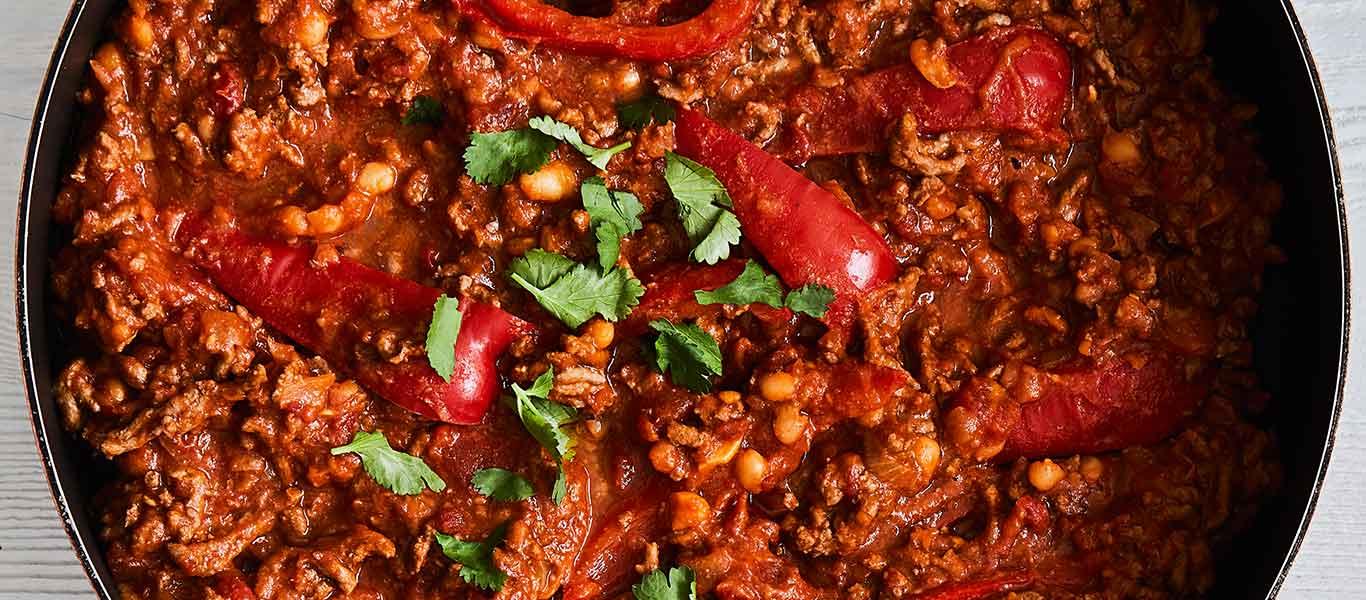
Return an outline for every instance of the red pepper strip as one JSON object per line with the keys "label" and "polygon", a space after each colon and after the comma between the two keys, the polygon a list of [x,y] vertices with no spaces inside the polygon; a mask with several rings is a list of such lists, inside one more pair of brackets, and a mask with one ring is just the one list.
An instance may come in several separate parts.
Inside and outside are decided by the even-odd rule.
{"label": "red pepper strip", "polygon": [[648,543],[662,539],[668,532],[665,507],[667,487],[656,480],[642,484],[644,489],[626,496],[602,518],[597,530],[590,536],[579,556],[572,574],[562,591],[562,600],[594,600],[614,597],[625,590],[640,577],[633,567]]}
{"label": "red pepper strip", "polygon": [[235,569],[236,568],[221,572],[214,576],[212,588],[218,595],[226,600],[256,600],[257,598],[252,588],[248,586],[240,572]]}
{"label": "red pepper strip", "polygon": [[680,107],[676,120],[677,151],[714,171],[729,193],[745,236],[790,287],[816,283],[830,287],[837,294],[824,320],[833,329],[845,329],[851,323],[858,296],[893,279],[899,269],[887,242],[854,211],[829,192],[748,141],[696,111]]}
{"label": "red pepper strip", "polygon": [[882,69],[833,87],[804,86],[793,93],[789,102],[805,118],[792,120],[785,139],[778,142],[779,156],[800,163],[811,157],[884,150],[888,128],[909,112],[916,117],[921,133],[979,129],[1023,134],[1059,146],[1069,139],[1061,124],[1072,86],[1072,68],[1067,50],[1050,34],[1030,27],[1002,27],[947,47],[948,60],[958,77],[954,85],[945,89],[936,88],[910,63]]}
{"label": "red pepper strip", "polygon": [[495,361],[516,337],[533,333],[534,327],[490,304],[461,299],[462,325],[455,346],[455,368],[449,384],[440,377],[420,354],[395,363],[377,357],[361,343],[360,336],[383,329],[425,331],[440,290],[402,279],[344,257],[321,268],[311,264],[314,250],[250,237],[230,228],[212,228],[193,218],[182,226],[177,236],[187,248],[194,247],[196,262],[225,293],[296,342],[312,350],[390,402],[423,415],[455,424],[478,424],[501,387]]}
{"label": "red pepper strip", "polygon": [[1044,373],[1038,379],[1037,399],[1019,404],[998,386],[978,380],[969,383],[958,393],[948,417],[951,426],[981,440],[995,440],[1003,445],[993,460],[1005,461],[1020,457],[1033,458],[1102,452],[1160,441],[1176,429],[1207,395],[1207,381],[1187,378],[1184,358],[1175,353],[1152,350],[1141,353],[1107,358],[1099,362],[1077,361]]}
{"label": "red pepper strip", "polygon": [[974,581],[949,583],[915,595],[911,596],[911,600],[981,600],[1010,591],[1021,589],[1033,583],[1034,577],[1025,571],[1001,575],[990,579]]}
{"label": "red pepper strip", "polygon": [[[661,318],[676,322],[696,319],[708,314],[720,314],[723,305],[703,305],[697,302],[695,292],[700,290],[711,291],[730,283],[743,271],[745,264],[744,260],[732,259],[712,266],[700,265],[672,266],[661,270],[652,277],[639,304],[620,326],[628,336],[637,335],[645,331],[650,321]],[[765,322],[778,323],[789,321],[792,316],[791,310],[760,304],[749,305],[750,311]]]}
{"label": "red pepper strip", "polygon": [[575,15],[538,0],[454,0],[464,14],[488,19],[510,36],[538,41],[546,45],[578,53],[656,62],[687,58],[714,52],[728,45],[740,35],[751,22],[759,0],[715,0],[700,14],[684,22],[668,26],[626,25],[606,19]]}

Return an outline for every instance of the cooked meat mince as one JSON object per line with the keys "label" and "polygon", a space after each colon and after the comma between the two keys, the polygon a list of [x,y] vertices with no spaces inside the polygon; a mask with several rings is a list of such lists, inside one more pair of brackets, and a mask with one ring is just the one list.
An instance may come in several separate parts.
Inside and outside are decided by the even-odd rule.
{"label": "cooked meat mince", "polygon": [[1197,597],[1212,589],[1216,560],[1282,480],[1274,436],[1255,424],[1269,399],[1250,370],[1249,330],[1264,266],[1284,259],[1268,235],[1282,195],[1255,151],[1251,106],[1236,102],[1214,78],[1202,44],[1214,10],[1190,0],[718,0],[540,4],[538,0],[130,0],[91,59],[74,159],[54,210],[63,242],[52,258],[57,310],[72,342],[54,386],[66,426],[115,466],[95,505],[113,578],[125,599],[517,598],[921,599]]}

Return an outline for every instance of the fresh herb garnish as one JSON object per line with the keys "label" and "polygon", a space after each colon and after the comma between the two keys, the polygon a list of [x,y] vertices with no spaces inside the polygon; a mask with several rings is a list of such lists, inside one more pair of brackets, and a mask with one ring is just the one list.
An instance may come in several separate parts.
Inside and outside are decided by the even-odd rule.
{"label": "fresh herb garnish", "polygon": [[407,111],[401,120],[401,125],[408,126],[425,123],[430,124],[439,124],[444,118],[444,108],[439,101],[431,97],[418,95],[414,98]]}
{"label": "fresh herb garnish", "polygon": [[537,249],[511,262],[509,269],[509,277],[533,296],[541,306],[569,326],[576,328],[597,314],[611,321],[622,320],[638,302],[645,289],[640,282],[625,271],[618,268],[603,269],[574,262],[563,256]]}
{"label": "fresh herb garnish", "polygon": [[432,318],[428,329],[426,341],[426,350],[429,364],[448,384],[454,371],[455,359],[455,345],[462,325],[462,314],[459,308],[459,300],[442,294],[435,303]]}
{"label": "fresh herb garnish", "polygon": [[619,105],[617,109],[619,122],[622,127],[633,129],[640,129],[652,122],[660,124],[673,120],[675,116],[675,109],[672,103],[656,95],[647,95],[637,100]]}
{"label": "fresh herb garnish", "polygon": [[632,586],[632,592],[636,600],[696,600],[696,594],[695,573],[688,567],[670,568],[667,573],[658,569],[646,574],[639,583]]}
{"label": "fresh herb garnish", "polygon": [[559,469],[551,496],[556,505],[561,502],[566,492],[564,464],[574,457],[574,441],[566,427],[577,419],[577,414],[572,408],[550,401],[548,396],[553,386],[553,367],[538,377],[527,390],[514,383],[511,387],[514,395],[515,408],[524,427],[551,455],[557,462]]}
{"label": "fresh herb garnish", "polygon": [[823,318],[828,310],[829,305],[835,298],[834,292],[831,288],[817,284],[809,284],[788,293],[784,305],[791,310],[817,318]]}
{"label": "fresh herb garnish", "polygon": [[733,305],[764,304],[777,308],[785,308],[820,319],[827,313],[829,303],[835,298],[832,288],[818,284],[809,284],[783,294],[783,286],[776,276],[768,274],[754,261],[748,261],[743,270],[735,279],[723,286],[712,291],[698,290],[693,293],[700,304],[729,304]]}
{"label": "fresh herb garnish", "polygon": [[380,485],[400,495],[418,495],[426,488],[436,492],[444,491],[446,483],[424,462],[419,458],[393,449],[383,434],[378,432],[357,431],[349,444],[330,449],[333,456],[352,452],[358,455],[366,472]]}
{"label": "fresh herb garnish", "polygon": [[535,172],[547,163],[551,154],[558,145],[556,140],[540,132],[528,128],[494,133],[472,133],[470,146],[463,153],[467,173],[478,183],[490,185],[502,185],[511,181],[517,174]]}
{"label": "fresh herb garnish", "polygon": [[520,501],[531,497],[534,493],[531,483],[519,475],[511,471],[499,468],[486,468],[475,472],[471,480],[472,485],[476,491],[485,496],[501,501]]}
{"label": "fresh herb garnish", "polygon": [[694,293],[696,300],[702,305],[715,304],[745,305],[758,303],[776,307],[783,307],[783,286],[775,275],[767,274],[755,261],[747,261],[743,270],[735,279],[723,286],[711,291],[699,290]]}
{"label": "fresh herb garnish", "polygon": [[594,177],[585,181],[580,190],[584,208],[591,218],[590,225],[595,232],[600,267],[607,270],[615,264],[619,255],[621,238],[641,229],[642,224],[638,216],[645,210],[638,199],[631,193],[617,190],[609,190],[601,178]]}
{"label": "fresh herb garnish", "polygon": [[675,324],[663,319],[658,319],[650,323],[650,327],[660,333],[653,346],[653,360],[660,371],[668,373],[672,382],[700,394],[709,392],[712,387],[711,377],[722,374],[722,358],[719,346],[714,338],[695,324]]}
{"label": "fresh herb garnish", "polygon": [[698,163],[670,151],[666,156],[665,179],[677,203],[679,215],[688,236],[694,245],[691,257],[698,262],[712,264],[729,257],[731,246],[738,244],[741,236],[740,224],[735,214],[730,209],[731,199],[713,171]]}
{"label": "fresh herb garnish", "polygon": [[611,157],[631,147],[631,142],[625,142],[609,148],[599,148],[586,144],[579,133],[574,127],[546,116],[532,118],[529,123],[530,128],[558,140],[569,144],[586,157],[590,163],[599,169],[605,169]]}
{"label": "fresh herb garnish", "polygon": [[500,525],[491,532],[483,542],[472,542],[464,541],[441,532],[435,532],[435,538],[447,558],[461,565],[459,573],[463,580],[487,591],[499,591],[505,583],[507,575],[493,565],[493,550],[502,543],[506,533],[506,525]]}

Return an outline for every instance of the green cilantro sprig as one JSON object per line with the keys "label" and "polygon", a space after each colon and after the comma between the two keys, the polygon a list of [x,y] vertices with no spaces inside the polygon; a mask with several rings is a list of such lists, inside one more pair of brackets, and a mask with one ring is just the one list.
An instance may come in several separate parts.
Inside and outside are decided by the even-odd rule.
{"label": "green cilantro sprig", "polygon": [[698,163],[670,151],[666,154],[665,179],[677,203],[679,215],[686,233],[694,245],[691,257],[698,262],[713,264],[729,257],[731,246],[738,244],[741,237],[740,222],[730,209],[733,202],[713,171]]}
{"label": "green cilantro sprig", "polygon": [[534,249],[511,263],[509,267],[509,277],[534,297],[542,307],[569,326],[576,328],[597,314],[611,321],[617,321],[626,317],[645,291],[641,282],[620,268],[601,269],[577,263],[559,254]]}
{"label": "green cilantro sprig", "polygon": [[551,496],[553,501],[559,505],[566,493],[567,484],[563,465],[574,457],[574,441],[567,427],[577,419],[577,413],[572,408],[550,401],[548,397],[553,386],[554,375],[552,367],[536,379],[530,388],[524,389],[514,383],[511,387],[517,415],[525,428],[558,463],[558,472]]}
{"label": "green cilantro sprig", "polygon": [[637,100],[617,106],[619,124],[623,127],[633,129],[641,129],[652,122],[660,124],[673,120],[676,112],[672,103],[656,95],[647,95]]}
{"label": "green cilantro sprig", "polygon": [[530,119],[529,127],[562,142],[567,143],[586,157],[590,163],[599,169],[605,169],[611,157],[631,147],[631,142],[624,142],[606,149],[599,148],[586,144],[577,130],[571,126],[548,117],[544,116]]}
{"label": "green cilantro sprig", "polygon": [[435,532],[435,538],[447,558],[461,565],[459,573],[463,580],[482,589],[495,592],[501,590],[508,576],[493,564],[493,550],[502,543],[506,534],[506,524],[496,527],[482,542],[464,541],[441,532]]}
{"label": "green cilantro sprig", "polygon": [[462,314],[459,308],[459,300],[443,294],[436,300],[426,339],[426,351],[429,363],[432,367],[448,384],[454,371],[455,359],[455,346],[462,324]]}
{"label": "green cilantro sprig", "polygon": [[583,183],[580,190],[584,207],[590,218],[590,225],[595,233],[600,267],[607,270],[616,263],[620,253],[620,242],[622,238],[641,229],[642,225],[639,217],[644,211],[642,204],[634,195],[628,192],[608,189],[601,178],[593,177]]}
{"label": "green cilantro sprig", "polygon": [[471,482],[475,490],[482,495],[500,501],[522,501],[534,495],[534,490],[530,482],[514,472],[499,468],[485,468],[474,473]]}
{"label": "green cilantro sprig", "polygon": [[817,318],[823,318],[828,310],[830,304],[835,298],[834,292],[831,288],[817,284],[809,284],[789,292],[784,302],[785,306],[792,311],[805,314]]}
{"label": "green cilantro sprig", "polygon": [[831,288],[818,284],[809,284],[788,292],[784,298],[783,285],[776,276],[767,273],[753,260],[747,262],[742,272],[732,281],[714,290],[696,290],[694,295],[698,303],[705,305],[714,304],[744,305],[751,304],[763,304],[777,308],[785,308],[821,319],[827,311],[829,303],[835,298]]}
{"label": "green cilantro sprig", "polygon": [[502,185],[508,183],[518,174],[532,173],[544,166],[560,142],[567,143],[581,153],[597,168],[604,170],[611,157],[630,147],[630,141],[603,149],[586,144],[576,129],[567,124],[544,116],[531,119],[527,128],[491,133],[472,133],[470,146],[464,152],[466,171],[476,182],[488,185]]}
{"label": "green cilantro sprig", "polygon": [[697,596],[695,574],[689,567],[670,568],[666,574],[663,570],[657,569],[646,574],[639,583],[632,586],[632,592],[636,600],[695,600]]}
{"label": "green cilantro sprig", "polygon": [[401,125],[410,126],[418,124],[439,124],[444,118],[444,108],[439,101],[431,97],[418,95],[414,98],[407,111],[401,120]]}
{"label": "green cilantro sprig", "polygon": [[350,453],[358,455],[366,472],[380,485],[400,495],[418,495],[426,488],[439,493],[446,488],[445,481],[419,458],[393,449],[383,434],[379,432],[356,431],[350,444],[332,448],[331,455]]}
{"label": "green cilantro sprig", "polygon": [[650,327],[660,333],[653,346],[653,360],[661,372],[668,373],[674,383],[698,393],[708,393],[712,387],[711,377],[720,375],[722,371],[722,358],[719,346],[715,339],[695,324],[675,324],[663,319],[658,319],[650,322]]}

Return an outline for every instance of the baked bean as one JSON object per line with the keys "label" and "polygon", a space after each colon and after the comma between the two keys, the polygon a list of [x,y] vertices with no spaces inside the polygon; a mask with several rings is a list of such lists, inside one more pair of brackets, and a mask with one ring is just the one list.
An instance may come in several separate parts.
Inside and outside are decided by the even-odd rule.
{"label": "baked bean", "polygon": [[397,171],[391,166],[382,162],[369,162],[362,166],[354,182],[354,188],[358,191],[371,195],[378,195],[386,193],[394,187],[397,177]]}
{"label": "baked bean", "polygon": [[571,195],[578,183],[577,177],[572,168],[562,161],[552,161],[537,171],[529,174],[524,174],[519,177],[518,183],[520,188],[527,198],[539,202],[551,203],[560,201]]}
{"label": "baked bean", "polygon": [[697,526],[707,521],[711,515],[711,507],[707,500],[695,492],[683,491],[670,494],[670,505],[671,527],[674,531],[686,530]]}
{"label": "baked bean", "polygon": [[128,25],[128,37],[131,44],[136,48],[144,51],[151,48],[155,40],[154,35],[154,30],[150,22],[145,17],[134,15],[129,18]]}
{"label": "baked bean", "polygon": [[1031,485],[1041,492],[1046,492],[1054,488],[1059,481],[1064,477],[1065,471],[1050,459],[1044,459],[1030,464],[1028,468],[1028,478]]}
{"label": "baked bean", "polygon": [[947,45],[942,38],[931,42],[922,38],[913,41],[910,48],[911,61],[929,83],[940,89],[946,89],[954,86],[957,82],[956,72],[948,60]]}
{"label": "baked bean", "polygon": [[1130,165],[1138,163],[1142,157],[1141,150],[1131,134],[1123,132],[1111,132],[1106,134],[1102,142],[1102,153],[1107,161],[1121,165]]}
{"label": "baked bean", "polygon": [[1098,481],[1104,475],[1104,463],[1099,459],[1092,456],[1081,458],[1080,465],[1080,473],[1087,481],[1094,482]]}
{"label": "baked bean", "polygon": [[320,45],[327,41],[328,32],[330,24],[325,13],[317,9],[304,11],[298,19],[294,33],[296,41],[303,47],[308,48]]}
{"label": "baked bean", "polygon": [[926,436],[919,436],[912,443],[911,449],[912,455],[924,474],[929,475],[933,473],[939,465],[942,453],[939,443],[933,438]]}
{"label": "baked bean", "polygon": [[794,403],[784,403],[777,406],[774,416],[773,431],[776,438],[784,444],[790,445],[801,439],[807,428],[809,420]]}
{"label": "baked bean", "polygon": [[780,402],[788,400],[795,395],[796,387],[795,377],[785,372],[776,372],[764,376],[760,382],[760,395],[766,400],[773,402]]}
{"label": "baked bean", "polygon": [[751,492],[758,492],[762,490],[762,485],[768,470],[768,463],[764,456],[755,450],[746,448],[736,459],[734,471],[737,479],[743,488]]}
{"label": "baked bean", "polygon": [[601,319],[597,319],[589,323],[586,329],[587,335],[591,337],[595,346],[600,349],[604,349],[610,346],[614,340],[615,328],[612,323]]}

